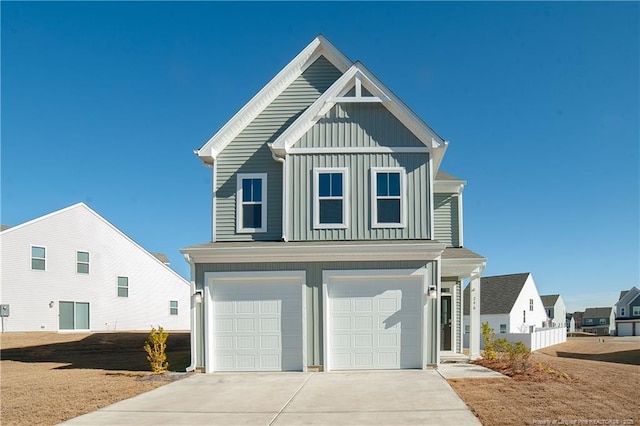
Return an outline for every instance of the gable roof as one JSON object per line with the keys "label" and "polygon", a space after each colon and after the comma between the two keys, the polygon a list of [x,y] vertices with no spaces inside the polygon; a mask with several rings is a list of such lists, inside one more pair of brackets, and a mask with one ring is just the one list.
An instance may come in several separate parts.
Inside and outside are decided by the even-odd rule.
{"label": "gable roof", "polygon": [[[522,273],[496,276],[486,277],[482,277],[480,281],[480,311],[481,315],[490,314],[509,314],[511,311],[530,273]],[[468,300],[470,291],[468,284],[464,291],[464,300]],[[465,304],[464,311],[464,315],[469,315],[469,305]]]}
{"label": "gable roof", "polygon": [[232,141],[271,103],[320,56],[324,56],[328,60],[341,72],[345,72],[352,64],[350,60],[330,43],[324,36],[318,35],[274,77],[246,104],[229,120],[199,149],[194,152],[207,164],[212,164],[217,155]]}
{"label": "gable roof", "polygon": [[601,318],[607,318],[611,315],[612,307],[597,307],[595,308],[586,308],[583,315],[583,319],[587,319],[592,318],[592,319]]}
{"label": "gable roof", "polygon": [[0,225],[0,232],[10,228],[12,227],[8,225]]}
{"label": "gable roof", "polygon": [[185,283],[185,284],[190,285],[186,279],[141,246],[116,227],[96,212],[83,202],[78,203],[70,206],[50,213],[9,228],[0,232],[0,235],[4,235],[15,232],[34,223],[40,222],[52,217],[60,215],[72,210],[79,209],[85,210],[97,219],[105,224],[115,232],[121,236],[156,262],[162,267],[165,268]]}
{"label": "gable roof", "polygon": [[540,297],[542,301],[544,307],[554,306],[558,299],[560,295],[559,294],[555,294],[553,295],[541,295]]}
{"label": "gable roof", "polygon": [[384,107],[420,140],[431,153],[434,160],[434,169],[438,170],[448,144],[410,109],[389,89],[379,80],[360,62],[356,62],[337,80],[282,133],[270,146],[271,150],[279,157],[283,157],[303,135],[340,101],[347,92],[359,83],[369,92],[374,95],[374,99],[381,102]]}
{"label": "gable roof", "polygon": [[162,262],[164,264],[169,265],[170,263],[169,259],[168,258],[165,254],[157,252],[152,252],[151,254],[156,258]]}
{"label": "gable roof", "polygon": [[638,297],[640,296],[640,289],[634,286],[630,290],[626,291],[621,291],[620,296],[620,298],[616,303],[617,306],[622,306],[626,305],[630,303]]}
{"label": "gable roof", "polygon": [[435,180],[442,181],[456,181],[467,182],[462,179],[456,177],[440,170],[438,170],[435,177]]}

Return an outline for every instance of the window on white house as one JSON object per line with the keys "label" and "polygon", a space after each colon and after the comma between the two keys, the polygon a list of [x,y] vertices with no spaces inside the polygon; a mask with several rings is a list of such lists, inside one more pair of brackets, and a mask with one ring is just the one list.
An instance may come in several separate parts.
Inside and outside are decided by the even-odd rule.
{"label": "window on white house", "polygon": [[178,301],[170,301],[170,315],[178,315]]}
{"label": "window on white house", "polygon": [[348,173],[346,168],[318,168],[314,170],[314,228],[345,228],[349,225],[347,223],[348,183]]}
{"label": "window on white house", "polygon": [[77,273],[88,274],[89,272],[89,252],[79,251],[77,251],[76,258],[77,256],[76,263],[77,267],[76,268]]}
{"label": "window on white house", "polygon": [[470,333],[470,325],[465,325],[464,328],[464,332],[466,333]]}
{"label": "window on white house", "polygon": [[523,310],[523,323],[526,323],[526,310]]}
{"label": "window on white house", "polygon": [[531,299],[529,301],[529,310],[532,311],[534,310],[534,301],[535,300]]}
{"label": "window on white house", "polygon": [[250,174],[238,174],[237,179],[236,208],[237,232],[243,233],[266,232],[267,228],[266,222],[267,214],[267,175],[264,173],[254,173]]}
{"label": "window on white house", "polygon": [[128,289],[129,291],[128,282],[128,277],[120,277],[120,275],[117,279],[117,291],[118,297],[128,297]]}
{"label": "window on white house", "polygon": [[406,173],[404,168],[372,168],[372,227],[376,228],[391,227],[406,227]]}
{"label": "window on white house", "polygon": [[640,316],[640,306],[633,306],[632,311],[632,315],[635,316]]}
{"label": "window on white house", "polygon": [[605,325],[607,324],[607,320],[604,318],[600,318],[599,320],[599,324],[601,325]]}
{"label": "window on white house", "polygon": [[506,333],[506,324],[500,324],[500,333]]}
{"label": "window on white house", "polygon": [[46,248],[41,246],[31,246],[31,270],[46,270]]}

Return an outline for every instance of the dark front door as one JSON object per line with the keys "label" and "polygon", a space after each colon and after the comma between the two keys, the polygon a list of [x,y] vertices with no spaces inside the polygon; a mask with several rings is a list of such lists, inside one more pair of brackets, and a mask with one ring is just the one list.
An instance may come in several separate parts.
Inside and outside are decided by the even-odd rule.
{"label": "dark front door", "polygon": [[441,298],[441,335],[440,337],[441,341],[440,350],[445,351],[450,351],[452,348],[452,330],[451,317],[452,319],[451,310],[451,305],[452,297],[449,295],[443,295]]}

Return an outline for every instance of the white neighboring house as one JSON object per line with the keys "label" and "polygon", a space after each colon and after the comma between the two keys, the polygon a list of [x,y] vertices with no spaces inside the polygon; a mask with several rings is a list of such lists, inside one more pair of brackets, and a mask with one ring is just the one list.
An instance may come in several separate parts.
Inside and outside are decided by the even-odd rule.
{"label": "white neighboring house", "polygon": [[555,327],[566,326],[566,306],[561,295],[557,294],[552,295],[544,295],[540,296],[541,299],[546,312],[546,314],[550,321],[550,326]]}
{"label": "white neighboring house", "polygon": [[82,202],[0,232],[1,284],[0,302],[4,307],[3,329],[10,332],[25,331],[147,331],[153,326],[161,326],[168,330],[188,330],[190,326],[190,283]]}
{"label": "white neighboring house", "polygon": [[[480,285],[480,323],[488,322],[497,335],[501,333],[528,333],[546,325],[548,318],[531,273],[520,273],[507,275],[482,277]],[[469,308],[465,304],[464,315],[465,333],[468,329],[469,321]],[[469,285],[464,289],[464,299],[469,298]]]}

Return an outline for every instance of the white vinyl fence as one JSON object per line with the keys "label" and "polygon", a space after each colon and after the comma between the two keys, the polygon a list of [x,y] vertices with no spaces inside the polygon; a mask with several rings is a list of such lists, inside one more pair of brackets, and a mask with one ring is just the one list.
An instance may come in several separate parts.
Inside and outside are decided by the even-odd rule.
{"label": "white vinyl fence", "polygon": [[[508,341],[513,342],[521,342],[528,346],[532,352],[546,347],[561,343],[566,342],[567,336],[566,327],[557,327],[553,328],[540,328],[531,333],[496,333],[496,338],[504,338]],[[464,346],[468,348],[469,333],[464,333]],[[485,349],[481,338],[480,345],[481,349]]]}

